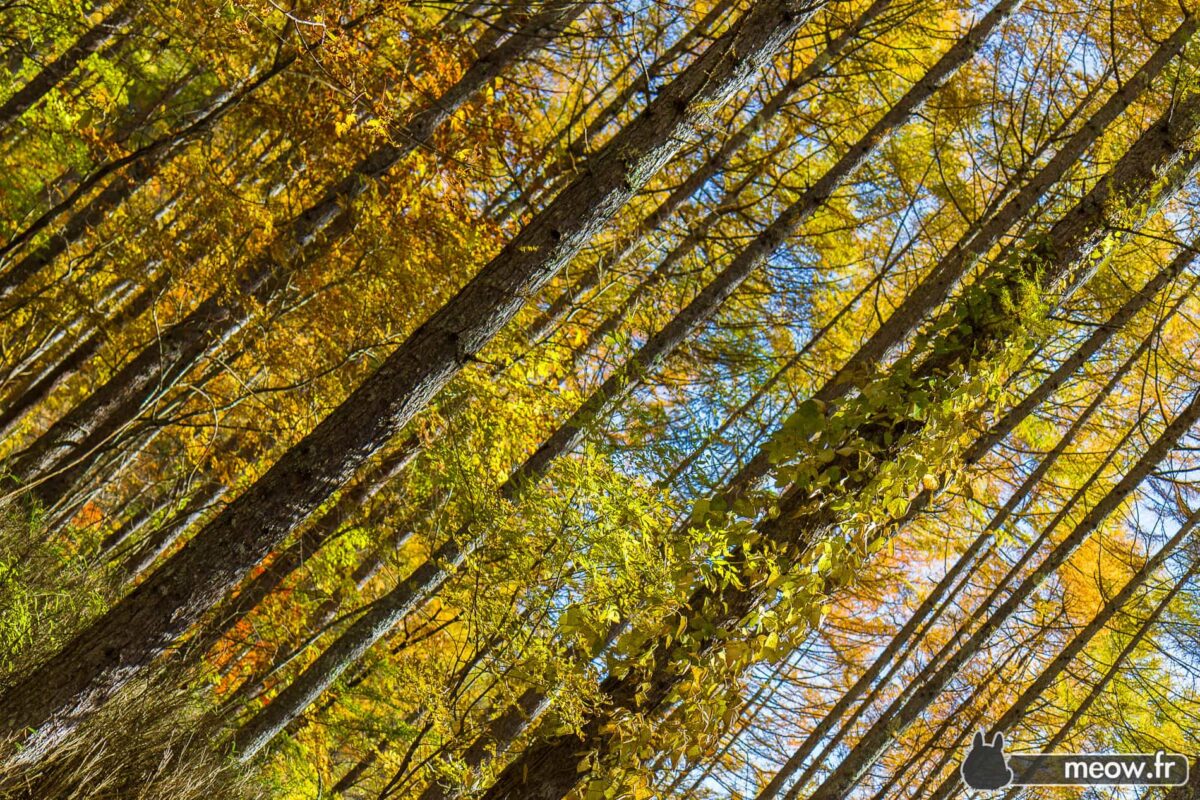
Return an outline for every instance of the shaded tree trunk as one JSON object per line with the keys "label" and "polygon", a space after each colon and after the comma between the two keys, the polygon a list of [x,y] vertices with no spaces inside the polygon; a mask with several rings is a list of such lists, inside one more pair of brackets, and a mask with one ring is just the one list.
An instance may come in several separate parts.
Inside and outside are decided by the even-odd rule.
{"label": "shaded tree trunk", "polygon": [[[696,299],[610,378],[512,474],[498,490],[502,498],[516,500],[545,475],[553,461],[578,445],[591,423],[614,408],[638,383],[639,377],[650,371],[712,315],[720,305],[868,156],[883,139],[900,125],[980,47],[992,29],[1011,14],[1019,0],[1004,0],[942,58],[908,93],[807,192],[745,250]],[[421,606],[447,581],[450,575],[478,545],[478,537],[469,521],[444,543],[402,583],[374,603],[370,611],[345,631],[313,665],[259,713],[261,718],[285,721],[295,716],[338,677],[351,661],[341,659],[359,657],[403,618]],[[257,721],[250,721],[243,731],[259,730]],[[238,737],[243,745],[254,740],[250,733]]]}
{"label": "shaded tree trunk", "polygon": [[[1131,576],[1120,591],[1105,601],[1103,606],[1072,638],[991,727],[989,737],[1009,729],[1026,714],[1031,704],[1040,697],[1092,640],[1133,597],[1179,548],[1200,521],[1200,510],[1192,513],[1172,537]],[[931,796],[929,800],[945,800],[962,784],[958,772],[954,771]],[[1186,574],[1179,579],[1167,598],[1173,598],[1200,566],[1200,561],[1193,559]]]}
{"label": "shaded tree trunk", "polygon": [[[1162,117],[1135,143],[1104,180],[1057,223],[1032,255],[1015,268],[1049,292],[1080,267],[1087,255],[1114,226],[1127,227],[1118,210],[1104,209],[1117,185],[1126,197],[1143,197],[1149,210],[1175,191],[1194,171],[1196,156],[1183,157],[1189,137],[1200,128],[1200,98],[1192,98]],[[606,680],[600,687],[607,702],[584,719],[577,734],[553,735],[532,745],[503,771],[483,797],[487,800],[515,799],[556,800],[566,795],[588,771],[586,760],[605,753],[608,739],[601,732],[608,719],[622,710],[645,714],[658,710],[682,677],[668,641],[657,639],[648,644],[638,662],[648,665],[622,678]],[[764,540],[774,542],[790,562],[801,555],[839,522],[833,506],[834,497],[857,494],[865,485],[858,480],[847,481],[831,496],[806,497],[807,491],[793,488],[784,495],[778,516],[758,526]],[[702,630],[732,631],[763,598],[764,586],[748,576],[743,587],[730,584],[721,589],[698,588],[675,618],[665,622],[662,630],[687,630],[693,615],[703,620]],[[922,361],[912,388],[924,392],[930,375],[969,373],[974,366],[1011,340],[1014,333],[1003,326],[973,328],[972,334],[954,342],[938,340],[929,346],[938,355]],[[919,420],[893,418],[896,409],[909,407],[903,398],[889,410],[880,410],[875,420],[855,428],[854,435],[870,444],[876,459],[891,459],[897,454],[897,443],[921,429]],[[822,471],[836,466],[846,477],[857,472],[859,448],[851,448],[855,462],[822,459]],[[1193,414],[1200,415],[1200,398],[1176,422],[1168,434],[1181,434]],[[698,646],[704,651],[714,648],[721,637],[703,634]],[[832,450],[841,446],[840,441],[812,445]],[[742,554],[730,557],[735,569],[742,569]],[[1125,485],[1121,500],[1133,488]]]}
{"label": "shaded tree trunk", "polygon": [[417,147],[429,142],[435,130],[453,113],[510,65],[534,50],[581,12],[585,5],[568,0],[555,0],[522,30],[478,59],[458,82],[433,103],[415,115],[395,137],[397,143],[385,145],[362,159],[348,176],[328,189],[322,198],[295,218],[264,256],[235,279],[236,291],[212,294],[187,316],[169,329],[12,461],[11,472],[24,480],[46,476],[32,491],[43,506],[53,506],[79,480],[102,445],[171,388],[204,354],[230,340],[249,322],[247,300],[265,305],[282,290],[289,278],[335,230],[348,228],[351,204]]}
{"label": "shaded tree trunk", "polygon": [[193,637],[188,646],[193,658],[201,658],[223,636],[249,614],[309,558],[346,527],[347,523],[411,462],[417,451],[416,440],[408,440],[383,459],[369,474],[342,495],[332,508],[303,530],[297,540],[284,550],[261,572],[240,589],[234,598],[217,611],[215,618]]}
{"label": "shaded tree trunk", "polygon": [[106,17],[82,35],[54,60],[45,66],[24,86],[0,105],[0,134],[18,119],[22,114],[50,92],[85,59],[107,44],[131,23],[139,7],[138,3],[131,0],[127,2],[119,2]]}
{"label": "shaded tree trunk", "polygon": [[[1153,330],[1110,376],[1088,405],[1070,425],[1053,448],[1023,480],[985,527],[851,688],[842,693],[834,707],[827,713],[757,796],[756,800],[774,800],[817,747],[821,745],[836,723],[869,688],[906,645],[920,637],[940,612],[935,612],[935,606],[945,599],[956,596],[971,567],[994,540],[993,536],[1027,498],[1137,361],[1144,356],[1169,318],[1180,307],[1177,303],[1172,310],[1156,323]],[[972,446],[971,453],[982,453],[1009,434],[1036,406],[1056,389],[1089,358],[1139,310],[1149,304],[1159,291],[1195,257],[1189,248],[1154,276],[1086,340],[1063,364]],[[792,800],[811,775],[812,768],[802,775],[785,797]],[[826,746],[823,753],[828,754],[831,747]]]}
{"label": "shaded tree trunk", "polygon": [[[763,0],[742,18],[593,159],[591,170],[568,187],[438,312],[409,337],[349,398],[155,573],[42,666],[6,692],[0,704],[0,730],[15,737],[37,728],[20,756],[36,760],[128,681],[143,673],[164,650],[392,437],[514,316],[528,298],[573,258],[600,226],[607,222],[720,106],[751,81],[821,3],[798,0]],[[237,740],[242,759],[256,752],[287,722],[276,717],[244,730]],[[326,653],[335,661],[349,663],[355,654]],[[336,201],[319,213],[334,214]],[[437,109],[435,116],[441,120],[449,110]]]}
{"label": "shaded tree trunk", "polygon": [[829,800],[843,797],[847,791],[938,695],[959,670],[1044,582],[1055,570],[1064,563],[1107,517],[1121,507],[1135,490],[1200,419],[1200,394],[1195,394],[1188,405],[1144,452],[1133,467],[1084,515],[1079,523],[1008,596],[956,652],[949,656],[930,678],[919,685],[898,708],[889,710],[865,733],[851,751],[810,796],[810,800]]}

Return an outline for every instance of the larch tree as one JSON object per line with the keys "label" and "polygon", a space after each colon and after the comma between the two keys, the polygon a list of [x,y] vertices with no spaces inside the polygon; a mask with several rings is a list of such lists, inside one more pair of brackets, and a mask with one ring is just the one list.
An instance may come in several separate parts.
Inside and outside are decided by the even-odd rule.
{"label": "larch tree", "polygon": [[[1196,447],[1200,407],[1198,11],[1193,0],[1126,3],[938,0],[732,0],[493,3],[475,0],[192,3],[45,0],[0,5],[0,796],[41,798],[571,798],[945,799],[963,791],[959,769],[978,730],[1003,734],[1008,752],[1200,752]],[[1144,790],[1178,800],[1195,794],[1187,785]]]}

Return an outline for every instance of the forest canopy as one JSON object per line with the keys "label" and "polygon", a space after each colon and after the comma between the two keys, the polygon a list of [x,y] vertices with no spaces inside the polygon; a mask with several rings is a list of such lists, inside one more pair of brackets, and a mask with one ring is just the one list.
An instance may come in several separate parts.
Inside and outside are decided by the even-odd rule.
{"label": "forest canopy", "polygon": [[159,800],[279,798],[547,800],[945,800],[972,792],[965,759],[1049,753],[1179,754],[1192,764],[1187,784],[1120,788],[1002,787],[994,796],[1200,799],[1200,84],[1200,6],[1193,0],[198,0],[0,0],[0,797]]}

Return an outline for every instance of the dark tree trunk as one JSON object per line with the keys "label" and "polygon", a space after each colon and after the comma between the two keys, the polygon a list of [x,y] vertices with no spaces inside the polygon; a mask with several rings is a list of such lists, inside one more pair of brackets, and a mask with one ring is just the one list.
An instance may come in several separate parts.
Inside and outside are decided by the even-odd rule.
{"label": "dark tree trunk", "polygon": [[[878,759],[894,741],[936,698],[959,670],[1044,582],[1047,578],[1071,556],[1108,516],[1120,507],[1200,419],[1200,392],[1142,454],[1135,465],[1087,512],[1073,529],[979,626],[972,634],[928,679],[921,682],[896,709],[891,708],[863,735],[850,752],[809,797],[813,800],[831,800],[842,797]],[[1189,533],[1192,526],[1187,524],[1182,530]],[[1193,516],[1191,525],[1200,517]]]}
{"label": "dark tree trunk", "polygon": [[322,198],[295,218],[266,255],[235,279],[236,292],[212,294],[184,319],[176,323],[14,459],[9,470],[24,481],[45,477],[31,490],[43,506],[51,507],[74,488],[104,444],[168,391],[206,353],[235,336],[248,322],[247,300],[266,305],[285,286],[291,273],[302,265],[333,231],[347,230],[351,203],[421,144],[425,144],[448,117],[509,66],[537,48],[583,10],[584,4],[557,0],[520,31],[481,57],[450,90],[414,117],[395,138],[397,143],[385,145],[361,160],[348,176],[328,189]]}
{"label": "dark tree trunk", "polygon": [[[901,124],[980,47],[992,29],[1009,16],[1019,0],[1002,0],[984,20],[948,52],[908,93],[807,192],[730,264],[697,298],[597,389],[499,488],[500,496],[514,501],[544,476],[553,462],[577,446],[593,422],[610,411],[639,384],[640,377],[651,371],[713,314],[720,305],[866,158],[887,135]],[[463,525],[404,581],[377,601],[365,617],[345,631],[329,649],[358,658],[401,619],[424,605],[480,542],[475,523]],[[309,687],[305,693],[296,693],[294,701],[308,702],[333,681],[348,664],[317,661],[312,674],[306,672],[296,681]],[[294,702],[292,694],[286,691],[261,713],[266,716],[301,713],[302,707],[284,713],[284,701]]]}
{"label": "dark tree trunk", "polygon": [[[1197,156],[1184,157],[1187,142],[1200,128],[1200,98],[1191,98],[1153,124],[1104,179],[1054,227],[1032,256],[1014,267],[1026,280],[1036,280],[1047,294],[1070,277],[1087,276],[1086,256],[1110,230],[1109,214],[1121,214],[1110,207],[1113,191],[1129,198],[1143,198],[1151,210],[1193,173]],[[655,713],[681,678],[680,665],[671,657],[669,640],[650,641],[640,662],[649,665],[620,679],[610,678],[600,686],[608,702],[586,718],[578,733],[551,736],[532,745],[499,775],[483,800],[557,800],[567,794],[588,770],[583,759],[605,755],[607,738],[600,732],[611,715],[626,710],[636,713]],[[789,562],[802,555],[839,522],[833,499],[862,490],[868,477],[860,476],[829,496],[795,489],[784,493],[778,515],[759,525],[762,538],[775,543]],[[731,583],[720,589],[698,588],[675,619],[666,621],[663,630],[686,628],[693,613],[703,620],[705,630],[732,630],[764,598],[762,585],[747,577],[744,587]],[[977,362],[1005,345],[1014,334],[1003,323],[996,327],[979,326],[961,340],[930,343],[930,352],[938,354],[922,361],[911,381],[914,390],[924,392],[927,378],[950,371],[969,372]],[[921,429],[919,420],[889,417],[910,406],[902,399],[856,428],[855,433],[880,461],[895,457],[900,442]],[[1200,414],[1200,396],[1146,455],[1156,461]],[[858,472],[858,447],[848,457],[836,456],[817,472],[836,467],[846,476]],[[1109,495],[1117,506],[1139,482],[1144,472]],[[1085,520],[1094,526],[1116,505],[1099,504]],[[715,647],[720,637],[705,636],[700,646],[704,651]],[[831,797],[847,788],[845,781],[838,783]],[[730,558],[736,569],[742,558],[739,552]],[[831,441],[829,449],[841,446]]]}
{"label": "dark tree trunk", "polygon": [[[351,396],[155,573],[42,666],[6,692],[0,704],[0,730],[12,737],[37,729],[20,756],[31,761],[37,759],[124,685],[140,674],[290,532],[403,427],[516,314],[525,301],[561,269],[727,99],[750,82],[821,3],[804,0],[762,0],[705,53],[593,159],[591,170],[568,187],[438,312],[409,337]],[[244,729],[238,743],[243,757],[260,749],[287,721],[275,718]],[[333,215],[345,193],[339,192],[313,216]],[[443,120],[449,109],[429,112]],[[280,704],[281,709],[308,703]],[[548,36],[557,25],[545,25]],[[364,179],[355,176],[350,189]]]}
{"label": "dark tree trunk", "polygon": [[798,91],[821,75],[862,31],[882,14],[896,0],[876,0],[853,23],[832,40],[822,52],[774,94],[745,124],[694,171],[649,215],[641,221],[633,233],[612,246],[565,291],[530,325],[525,334],[526,341],[536,342],[547,336],[582,298],[597,285],[604,274],[624,262],[648,236],[670,220],[679,209],[713,178],[728,166],[734,155],[740,151],[777,116]]}
{"label": "dark tree trunk", "polygon": [[297,540],[284,550],[263,570],[238,591],[237,595],[217,611],[215,618],[189,641],[188,647],[193,659],[199,659],[224,635],[231,630],[312,556],[333,538],[397,475],[404,469],[416,453],[416,441],[408,441],[387,457],[373,470],[340,498],[332,508],[303,530]]}
{"label": "dark tree trunk", "polygon": [[138,3],[132,1],[121,2],[102,20],[86,32],[53,61],[48,64],[24,86],[0,105],[0,134],[4,131],[26,111],[51,91],[86,58],[96,52],[129,25],[138,9]]}

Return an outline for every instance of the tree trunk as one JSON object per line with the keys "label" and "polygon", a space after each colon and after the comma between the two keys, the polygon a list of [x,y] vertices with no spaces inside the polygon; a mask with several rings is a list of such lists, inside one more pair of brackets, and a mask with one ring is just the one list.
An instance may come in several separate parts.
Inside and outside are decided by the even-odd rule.
{"label": "tree trunk", "polygon": [[966,63],[970,60],[994,30],[1014,13],[1022,0],[1002,0],[969,31],[856,142],[807,190],[744,249],[682,310],[623,364],[617,368],[565,423],[527,461],[526,472],[543,474],[553,459],[577,446],[592,423],[609,413],[640,384],[642,377],[650,373],[708,321],[728,298],[832,196],[833,192],[863,164],[873,152]]}
{"label": "tree trunk", "polygon": [[126,520],[115,530],[101,542],[98,552],[99,557],[104,557],[123,544],[133,538],[152,520],[176,502],[177,498],[175,490],[169,488],[152,501],[144,504],[133,516]]}
{"label": "tree trunk", "polygon": [[[524,691],[514,704],[492,719],[481,734],[474,740],[460,758],[463,764],[473,771],[486,763],[505,755],[516,742],[540,717],[549,706],[558,687],[550,688],[539,686],[533,686]],[[452,787],[434,779],[419,796],[419,800],[448,800],[470,790],[470,787]],[[608,651],[627,626],[623,623],[615,623],[610,626],[598,649],[599,654]]]}
{"label": "tree trunk", "polygon": [[410,463],[417,451],[416,440],[408,440],[378,464],[374,470],[341,496],[332,508],[304,530],[296,541],[283,551],[261,572],[240,589],[237,594],[220,609],[213,620],[202,628],[189,642],[188,647],[193,659],[201,658],[217,641],[234,627],[309,558],[334,537],[395,477]]}
{"label": "tree trunk", "polygon": [[[512,501],[541,479],[555,459],[573,449],[582,439],[590,424],[620,402],[638,383],[638,377],[650,371],[715,312],[721,303],[859,166],[882,140],[900,125],[980,47],[992,29],[1011,14],[1020,0],[1002,0],[984,19],[943,57],[909,92],[806,193],[729,265],[692,303],[601,386],[566,423],[559,427],[501,486],[498,494]],[[348,629],[329,648],[330,659],[321,658],[259,714],[264,720],[273,718],[285,724],[314,699],[350,664],[404,617],[421,607],[478,545],[473,523],[464,524],[402,583],[374,603],[370,611]],[[257,752],[254,735],[271,737],[268,724],[262,732],[254,720],[238,736],[242,751]]]}
{"label": "tree trunk", "polygon": [[928,680],[920,684],[894,713],[886,713],[869,729],[839,765],[810,796],[810,800],[831,800],[844,797],[849,788],[870,768],[892,743],[930,704],[964,664],[980,650],[989,638],[1078,548],[1099,526],[1104,520],[1121,506],[1200,418],[1200,393],[1198,393],[1113,488],[1086,513],[1079,523],[1009,595],[1005,601],[989,616],[961,647],[944,662]]}
{"label": "tree trunk", "polygon": [[[225,594],[299,523],[350,477],[361,464],[388,441],[516,314],[524,302],[574,257],[583,246],[732,95],[748,84],[821,4],[807,0],[762,0],[661,93],[643,114],[620,133],[592,160],[592,169],[569,186],[455,296],[414,333],[356,391],[160,569],[60,651],[5,694],[0,706],[0,730],[12,736],[39,729],[20,755],[30,760],[39,758],[107,698],[146,669],[170,644]],[[244,732],[238,739],[243,758],[261,748],[286,721],[278,718]],[[332,215],[336,202],[318,212]],[[449,111],[434,109],[439,122]]]}
{"label": "tree trunk", "polygon": [[[638,65],[638,74],[586,127],[581,138],[569,144],[567,151],[549,166],[542,175],[536,177],[497,217],[502,222],[526,210],[530,202],[539,191],[545,193],[561,178],[574,172],[578,163],[584,160],[591,143],[620,112],[627,109],[630,102],[639,91],[645,92],[649,90],[648,80],[661,76],[683,53],[690,45],[730,10],[728,0],[717,0],[701,20],[647,66],[640,64],[637,57],[628,62],[627,67]],[[567,125],[549,144],[543,156],[560,141],[562,136],[569,134],[571,125]]]}
{"label": "tree trunk", "polygon": [[[69,352],[36,375],[32,381],[15,393],[13,399],[0,413],[0,437],[6,437],[35,409],[70,378],[76,375],[98,352],[108,339],[107,334],[94,326],[82,339],[73,345]],[[136,320],[153,305],[169,282],[171,276],[165,272],[142,289],[109,320],[109,327],[115,331]]]}
{"label": "tree trunk", "polygon": [[211,295],[179,323],[175,324],[13,460],[10,472],[26,481],[45,476],[32,491],[43,506],[52,506],[77,483],[105,442],[134,420],[140,412],[162,397],[205,353],[236,335],[248,321],[247,299],[264,306],[286,285],[289,275],[301,265],[331,229],[347,228],[350,204],[417,147],[429,142],[435,130],[454,112],[513,63],[535,49],[582,11],[586,5],[572,0],[554,0],[523,29],[476,61],[460,80],[432,104],[415,115],[395,137],[396,144],[386,144],[361,160],[348,176],[328,189],[322,198],[296,217],[263,256],[235,279],[236,291]]}
{"label": "tree trunk", "polygon": [[[1180,163],[1190,137],[1200,128],[1200,98],[1190,98],[1156,122],[1092,191],[1052,229],[1036,253],[1016,268],[1049,290],[1077,268],[1112,226],[1128,227],[1119,208],[1106,210],[1111,193],[1121,186],[1122,197],[1146,199],[1145,209],[1154,209],[1164,196],[1172,195],[1195,168],[1195,155]],[[610,678],[600,686],[609,703],[586,717],[578,734],[556,735],[532,745],[502,772],[483,800],[523,798],[557,800],[570,791],[588,769],[583,759],[605,752],[607,738],[600,732],[607,720],[622,709],[649,714],[659,708],[682,676],[665,639],[648,643],[643,662],[649,666],[619,680]],[[837,514],[832,507],[834,498],[858,492],[864,484],[850,480],[833,495],[815,497],[806,509],[802,491],[788,491],[780,505],[780,515],[759,525],[763,539],[775,542],[790,561],[804,552],[837,523]],[[749,579],[743,588],[731,584],[720,590],[697,589],[679,614],[663,625],[663,630],[687,629],[691,613],[702,617],[705,630],[733,630],[762,598],[761,584]],[[939,356],[924,360],[913,387],[922,392],[929,376],[947,371],[969,373],[975,363],[1008,341],[1014,334],[1002,325],[998,329],[981,326],[958,342],[939,341],[930,346]],[[875,445],[879,459],[892,458],[898,441],[920,429],[919,421],[887,418],[886,409],[877,422],[863,423],[854,434]],[[853,448],[854,464],[836,457],[820,470],[836,467],[846,476],[857,471],[859,448]],[[705,636],[700,646],[706,650],[714,647],[719,637]],[[1177,435],[1189,415],[1184,414],[1170,430]],[[910,407],[902,399],[892,406],[896,410]],[[1200,415],[1199,399],[1188,411]],[[732,561],[736,568],[743,557],[736,554]],[[841,446],[830,441],[829,449]]]}
{"label": "tree trunk", "polygon": [[126,558],[119,569],[120,575],[124,583],[131,584],[145,575],[161,555],[172,546],[196,523],[228,494],[229,486],[213,479],[198,490],[179,513],[159,527]]}
{"label": "tree trunk", "polygon": [[26,111],[51,91],[86,58],[96,52],[129,25],[138,10],[138,2],[121,2],[102,20],[86,32],[53,61],[47,65],[24,86],[0,105],[0,133],[2,133]]}
{"label": "tree trunk", "polygon": [[[1185,522],[1171,538],[1132,575],[1119,592],[1107,600],[1104,605],[1025,689],[991,728],[989,738],[999,732],[1006,732],[1026,714],[1031,704],[1039,698],[1091,641],[1133,597],[1139,590],[1180,546],[1200,521],[1200,510],[1191,513]],[[959,773],[955,770],[931,796],[929,800],[945,800],[957,789],[961,781]],[[1194,574],[1200,562],[1193,558],[1188,570],[1167,596],[1171,599]]]}
{"label": "tree trunk", "polygon": [[882,363],[888,353],[912,333],[929,312],[945,299],[976,259],[982,256],[1010,229],[1032,209],[1049,188],[1058,182],[1100,135],[1156,78],[1192,38],[1200,24],[1200,16],[1188,15],[1176,30],[1126,82],[1122,83],[1103,105],[1062,146],[1054,156],[1028,183],[1012,194],[1002,210],[970,240],[959,242],[904,300],[890,316],[816,394],[816,398],[825,402],[836,400],[868,378],[874,365]]}

